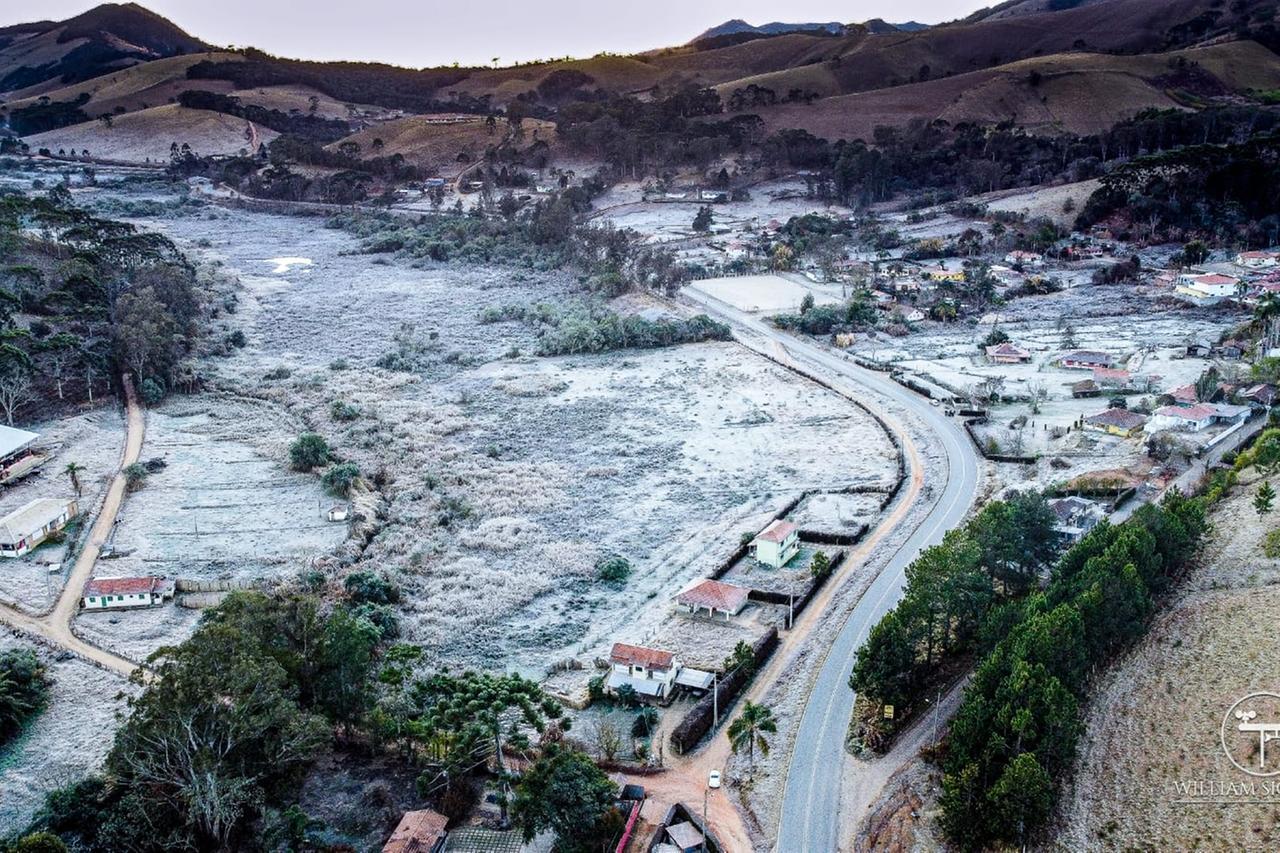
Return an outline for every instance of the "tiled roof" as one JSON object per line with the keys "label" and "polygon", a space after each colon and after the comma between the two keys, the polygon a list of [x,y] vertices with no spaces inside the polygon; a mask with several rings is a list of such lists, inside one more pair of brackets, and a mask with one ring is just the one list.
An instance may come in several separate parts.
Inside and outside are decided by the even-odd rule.
{"label": "tiled roof", "polygon": [[677,602],[692,607],[706,607],[733,613],[742,608],[748,599],[749,591],[745,588],[712,580],[704,580],[677,596]]}
{"label": "tiled roof", "polygon": [[668,669],[672,666],[674,659],[674,653],[622,643],[615,643],[611,651],[610,658],[611,662],[627,665],[638,665],[650,669]]}
{"label": "tiled roof", "polygon": [[115,577],[93,578],[86,582],[84,589],[84,596],[113,595],[128,595],[144,593],[151,593],[159,590],[165,583],[165,579],[153,576],[141,577]]}
{"label": "tiled roof", "polygon": [[384,853],[428,853],[445,836],[448,818],[430,809],[423,809],[405,812],[396,828],[382,849]]}
{"label": "tiled roof", "polygon": [[1125,409],[1113,408],[1088,417],[1084,420],[1090,424],[1112,426],[1124,429],[1132,429],[1143,425],[1148,421],[1145,416]]}
{"label": "tiled roof", "polygon": [[797,526],[784,520],[778,519],[773,522],[755,538],[776,543],[780,543],[797,530]]}

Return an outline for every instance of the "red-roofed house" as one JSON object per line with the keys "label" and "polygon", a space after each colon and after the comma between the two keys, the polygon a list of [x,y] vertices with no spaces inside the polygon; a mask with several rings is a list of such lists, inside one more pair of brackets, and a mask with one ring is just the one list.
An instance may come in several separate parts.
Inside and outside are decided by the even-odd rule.
{"label": "red-roofed house", "polygon": [[1210,426],[1214,421],[1218,413],[1217,407],[1203,403],[1190,406],[1167,406],[1154,410],[1147,429],[1152,432],[1164,429],[1171,429],[1198,432]]}
{"label": "red-roofed house", "polygon": [[792,523],[779,519],[771,523],[752,541],[751,545],[755,559],[760,562],[775,568],[780,568],[796,556],[799,550],[798,528]]}
{"label": "red-roofed house", "polygon": [[1237,254],[1235,261],[1236,265],[1252,269],[1260,269],[1276,267],[1280,262],[1280,252],[1262,251],[1245,251]]}
{"label": "red-roofed house", "polygon": [[1199,402],[1198,393],[1194,384],[1188,384],[1175,388],[1168,393],[1178,405],[1192,406]]}
{"label": "red-roofed house", "polygon": [[1078,350],[1060,355],[1059,362],[1064,369],[1076,369],[1093,370],[1100,367],[1109,368],[1115,366],[1116,358],[1106,353],[1094,351]]}
{"label": "red-roofed house", "polygon": [[985,353],[989,361],[993,363],[1002,364],[1025,363],[1031,361],[1031,354],[1026,350],[1010,342],[1006,341],[999,344],[985,347]]}
{"label": "red-roofed house", "polygon": [[623,643],[614,643],[610,656],[610,671],[605,686],[609,692],[614,692],[623,686],[631,686],[639,695],[660,699],[668,698],[675,686],[675,680],[680,668],[671,652]]}
{"label": "red-roofed house", "polygon": [[749,590],[743,587],[708,579],[699,582],[675,597],[678,605],[694,615],[705,608],[712,617],[718,612],[723,614],[726,618],[737,615],[745,606],[748,600]]}
{"label": "red-roofed house", "polygon": [[446,829],[448,818],[430,809],[423,809],[405,812],[401,820],[382,849],[382,853],[440,853],[444,848],[447,833]]}
{"label": "red-roofed house", "polygon": [[1093,378],[1101,387],[1109,387],[1120,388],[1127,387],[1131,380],[1131,374],[1127,370],[1111,368],[1100,368],[1093,369]]}
{"label": "red-roofed house", "polygon": [[82,592],[81,607],[87,610],[123,609],[159,606],[174,596],[174,581],[154,576],[138,577],[112,577],[92,578],[86,582]]}

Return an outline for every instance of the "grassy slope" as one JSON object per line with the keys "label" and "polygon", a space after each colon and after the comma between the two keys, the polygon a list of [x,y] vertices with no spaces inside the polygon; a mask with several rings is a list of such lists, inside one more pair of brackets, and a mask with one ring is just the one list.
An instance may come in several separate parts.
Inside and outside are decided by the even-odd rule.
{"label": "grassy slope", "polygon": [[[185,89],[200,88],[229,91],[231,85],[222,81],[186,80],[186,73],[191,66],[206,60],[222,62],[238,61],[242,58],[238,53],[214,52],[160,59],[135,65],[79,83],[39,92],[53,101],[73,101],[85,92],[91,96],[89,102],[83,109],[93,115],[112,111],[118,104],[130,111],[146,108],[141,105],[158,106],[168,102],[168,98]],[[10,110],[30,105],[38,99],[35,95],[9,101]]]}
{"label": "grassy slope", "polygon": [[[481,157],[487,147],[501,142],[506,131],[505,122],[500,122],[491,136],[483,120],[452,124],[430,124],[425,118],[415,116],[387,122],[362,130],[330,146],[335,149],[344,141],[354,141],[358,143],[364,156],[373,155],[373,139],[383,139],[382,155],[402,154],[410,164],[439,171],[440,176],[453,177]],[[537,138],[554,145],[555,139],[554,124],[527,119],[524,123],[526,146]],[[467,162],[458,162],[459,152],[468,154]]]}
{"label": "grassy slope", "polygon": [[[31,136],[26,138],[32,149],[47,148],[55,152],[61,148],[80,150],[86,149],[99,158],[143,163],[148,157],[153,162],[168,162],[170,143],[189,144],[198,154],[231,154],[247,146],[244,136],[246,122],[241,119],[210,111],[189,109],[173,105],[164,105],[116,117],[110,129],[94,121]],[[258,128],[259,142],[269,142],[279,134],[264,128]]]}
{"label": "grassy slope", "polygon": [[[1170,73],[1169,62],[1181,56],[1213,75],[1226,90],[1280,86],[1280,62],[1274,54],[1253,42],[1236,42],[1165,54],[1122,56],[1098,54],[1065,54],[1021,61],[995,68],[938,80],[818,100],[810,105],[784,105],[762,113],[770,128],[801,127],[826,138],[868,138],[876,125],[904,125],[912,119],[997,122],[1011,119],[1032,129],[1048,132],[1058,130],[1081,133],[1101,130],[1148,107],[1175,107],[1177,103],[1167,92],[1164,77]],[[1041,75],[1041,82],[1034,87],[1030,81],[1033,70]]]}

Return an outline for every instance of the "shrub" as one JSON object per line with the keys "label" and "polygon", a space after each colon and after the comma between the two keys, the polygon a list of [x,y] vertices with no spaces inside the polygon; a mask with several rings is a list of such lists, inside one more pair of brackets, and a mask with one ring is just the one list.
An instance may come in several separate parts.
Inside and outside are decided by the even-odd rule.
{"label": "shrub", "polygon": [[329,370],[336,372],[347,370],[349,366],[347,360],[340,358],[331,362],[329,366]]}
{"label": "shrub", "polygon": [[227,343],[231,346],[237,348],[244,348],[247,344],[247,340],[244,332],[240,330],[236,330],[227,336]]}
{"label": "shrub", "polygon": [[649,737],[656,728],[659,721],[659,715],[655,708],[649,707],[645,707],[639,710],[633,723],[631,728],[631,732],[634,737]]}
{"label": "shrub", "polygon": [[628,684],[624,684],[616,689],[615,695],[620,704],[625,708],[632,709],[639,707],[640,703],[639,696],[635,688]]}
{"label": "shrub", "polygon": [[166,391],[163,381],[152,377],[147,377],[142,382],[140,388],[140,393],[145,404],[149,406],[154,406],[161,402],[164,398]]}
{"label": "shrub", "polygon": [[134,463],[122,469],[125,477],[127,491],[135,491],[139,489],[143,486],[148,475],[148,472],[145,466],[139,463]]}
{"label": "shrub", "polygon": [[336,496],[346,496],[349,492],[352,485],[361,473],[355,463],[345,462],[332,466],[322,477],[322,483],[328,491]]}
{"label": "shrub", "polygon": [[1280,529],[1268,531],[1264,538],[1263,551],[1265,556],[1271,559],[1280,559]]}
{"label": "shrub", "polygon": [[619,584],[625,583],[632,571],[632,567],[627,559],[615,554],[602,558],[596,565],[597,576],[600,580],[608,583]]}
{"label": "shrub", "polygon": [[392,604],[398,602],[400,598],[400,589],[384,577],[367,571],[360,571],[349,575],[344,582],[344,588],[354,603],[361,604],[372,604],[379,605]]}
{"label": "shrub", "polygon": [[294,470],[307,471],[324,464],[330,460],[330,449],[325,439],[320,435],[313,433],[303,433],[290,447],[290,461]]}
{"label": "shrub", "polygon": [[274,380],[281,380],[289,378],[291,375],[291,371],[289,368],[281,366],[273,369],[264,374],[264,379],[269,381]]}
{"label": "shrub", "polygon": [[826,553],[822,551],[818,551],[813,555],[810,565],[811,574],[816,579],[823,580],[830,576],[832,569],[832,563]]}
{"label": "shrub", "polygon": [[330,414],[333,420],[341,422],[349,422],[358,419],[361,414],[360,409],[345,402],[345,401],[336,400],[331,403],[330,410]]}

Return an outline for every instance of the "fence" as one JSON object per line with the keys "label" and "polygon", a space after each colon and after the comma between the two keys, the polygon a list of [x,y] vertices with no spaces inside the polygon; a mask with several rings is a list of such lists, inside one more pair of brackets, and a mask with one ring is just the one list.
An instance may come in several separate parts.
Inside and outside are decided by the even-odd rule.
{"label": "fence", "polygon": [[683,754],[698,744],[717,721],[713,718],[718,708],[720,719],[725,719],[732,703],[750,682],[752,674],[760,669],[780,644],[777,629],[773,628],[753,646],[753,666],[750,674],[741,667],[736,668],[718,680],[716,686],[691,709],[672,731],[669,740],[677,754]]}

